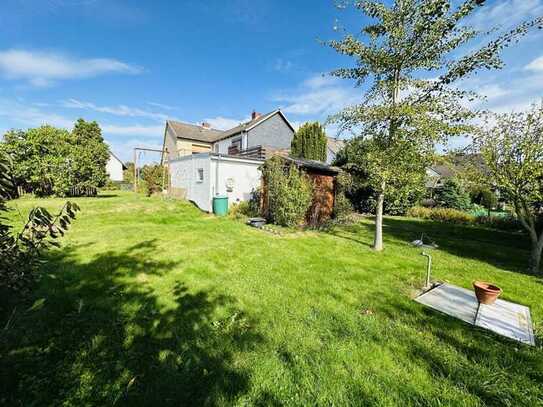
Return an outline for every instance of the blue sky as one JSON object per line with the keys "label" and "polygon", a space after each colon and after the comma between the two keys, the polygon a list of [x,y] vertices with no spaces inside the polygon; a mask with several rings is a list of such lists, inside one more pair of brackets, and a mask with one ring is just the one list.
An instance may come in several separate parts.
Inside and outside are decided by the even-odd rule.
{"label": "blue sky", "polygon": [[[320,44],[319,40],[338,38],[340,34],[334,28],[358,29],[364,20],[351,10],[336,9],[332,0],[222,0],[151,1],[123,0],[1,0],[0,12],[0,131],[38,126],[44,123],[69,128],[78,117],[98,121],[112,150],[124,159],[131,158],[131,148],[137,146],[161,147],[165,119],[169,118],[195,123],[207,121],[217,128],[229,128],[248,118],[253,109],[264,113],[280,107],[295,125],[308,120],[325,120],[327,116],[356,101],[362,93],[348,82],[322,77],[322,73],[347,64],[349,60]],[[523,39],[519,45],[505,52],[506,68],[498,72],[486,72],[463,82],[463,87],[475,90],[488,97],[485,106],[497,111],[523,108],[543,97],[543,33],[536,32]],[[472,23],[482,29],[497,25],[506,29],[523,20],[543,15],[543,0],[500,0],[487,2],[473,18]]]}

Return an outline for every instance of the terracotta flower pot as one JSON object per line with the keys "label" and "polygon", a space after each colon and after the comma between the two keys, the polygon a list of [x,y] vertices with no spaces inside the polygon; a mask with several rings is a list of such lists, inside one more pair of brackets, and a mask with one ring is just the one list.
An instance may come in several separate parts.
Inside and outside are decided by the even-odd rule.
{"label": "terracotta flower pot", "polygon": [[475,292],[477,298],[480,303],[489,305],[494,303],[498,297],[502,293],[502,289],[492,284],[486,282],[478,281],[474,281],[473,284]]}

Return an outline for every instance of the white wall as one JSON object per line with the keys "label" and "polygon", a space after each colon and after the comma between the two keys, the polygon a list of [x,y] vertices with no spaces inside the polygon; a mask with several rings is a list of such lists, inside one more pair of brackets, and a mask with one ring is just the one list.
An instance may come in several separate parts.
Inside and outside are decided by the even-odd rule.
{"label": "white wall", "polygon": [[[202,153],[204,154],[195,154],[174,160],[169,163],[169,168],[171,180],[171,186],[175,188],[181,188],[186,190],[186,198],[194,203],[201,209],[208,212],[212,212],[211,199],[211,192],[210,187],[211,183],[210,174],[210,154]],[[198,169],[202,168],[204,173],[204,178],[201,183],[198,179]]]}
{"label": "white wall", "polygon": [[[227,157],[221,157],[213,156],[211,160],[211,176],[212,184],[211,186],[212,196],[217,194],[222,195],[226,194],[229,198],[229,205],[242,201],[248,201],[251,197],[251,192],[259,187],[261,183],[261,174],[259,167],[262,163],[261,161],[238,159]],[[232,186],[230,192],[227,185],[230,179]]]}
{"label": "white wall", "polygon": [[[263,163],[260,161],[227,157],[220,157],[204,153],[184,157],[171,161],[169,167],[172,188],[183,188],[186,192],[186,198],[194,203],[201,209],[208,212],[212,212],[212,197],[217,194],[229,196],[229,206],[237,202],[249,200],[253,190],[259,187],[261,182],[261,173],[258,168]],[[204,169],[204,182],[198,182],[198,168]],[[230,191],[227,185],[231,180],[232,186]]]}
{"label": "white wall", "polygon": [[[236,138],[242,137],[242,150],[247,149],[247,135],[246,133],[242,133],[217,142],[215,143],[214,144],[213,152],[216,152],[222,154],[228,154],[228,149],[234,139],[238,139]],[[215,145],[218,146],[218,151],[215,146]]]}
{"label": "white wall", "polygon": [[108,160],[106,164],[106,172],[111,180],[114,181],[122,181],[124,180],[123,173],[123,166],[121,162],[113,156],[110,154]]}

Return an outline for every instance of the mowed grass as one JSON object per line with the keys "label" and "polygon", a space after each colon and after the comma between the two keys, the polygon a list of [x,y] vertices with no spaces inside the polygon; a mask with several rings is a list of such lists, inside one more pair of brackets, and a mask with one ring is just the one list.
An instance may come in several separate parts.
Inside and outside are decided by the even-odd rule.
{"label": "mowed grass", "polygon": [[[278,236],[246,226],[242,222],[205,215],[188,203],[141,197],[131,193],[115,192],[96,198],[76,199],[82,210],[59,250],[50,251],[38,289],[29,302],[19,305],[9,326],[0,332],[0,404],[15,406],[154,405],[487,405],[534,406],[543,404],[543,351],[541,347],[543,316],[543,285],[541,279],[524,274],[526,240],[519,235],[391,217],[385,221],[386,250],[381,254],[371,251],[372,220],[326,232],[296,232]],[[469,288],[474,279],[490,280],[504,288],[503,298],[530,306],[538,337],[537,348],[518,344],[422,307],[411,299],[424,280],[426,259],[408,243],[424,231],[441,246],[433,252],[434,278]],[[12,202],[24,215],[34,205],[59,208],[63,199],[36,200],[27,198]],[[2,330],[11,311],[0,320]],[[10,213],[18,224],[16,212]]]}

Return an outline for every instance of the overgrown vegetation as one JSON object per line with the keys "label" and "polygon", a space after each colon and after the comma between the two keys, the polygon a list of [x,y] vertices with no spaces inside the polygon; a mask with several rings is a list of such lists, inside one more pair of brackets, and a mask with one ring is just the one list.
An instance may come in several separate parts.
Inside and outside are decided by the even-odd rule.
{"label": "overgrown vegetation", "polygon": [[28,292],[39,275],[36,272],[43,259],[42,251],[52,246],[58,246],[56,239],[64,235],[79,208],[76,204],[67,201],[57,214],[53,215],[42,207],[33,208],[29,213],[20,232],[14,232],[7,222],[6,215],[8,208],[5,201],[16,196],[15,184],[12,176],[13,166],[10,156],[0,151],[0,314],[9,304],[18,300]]}
{"label": "overgrown vegetation", "polygon": [[295,133],[291,143],[291,156],[304,159],[315,160],[325,162],[327,157],[327,140],[325,132],[322,126],[319,122],[307,122],[300,127]]}
{"label": "overgrown vegetation", "polygon": [[99,125],[95,122],[88,122],[79,118],[71,132],[50,126],[44,126],[23,131],[19,130],[8,131],[4,136],[4,140],[0,144],[0,150],[11,156],[13,160],[13,177],[16,185],[21,187],[27,192],[31,192],[39,196],[49,196],[90,195],[95,193],[97,188],[105,185],[107,178],[105,168],[109,155],[108,148],[103,139]]}
{"label": "overgrown vegetation", "polygon": [[164,166],[156,164],[150,164],[144,166],[141,170],[141,176],[144,183],[144,187],[145,193],[149,196],[162,192],[165,172]]}
{"label": "overgrown vegetation", "polygon": [[266,187],[265,204],[265,216],[269,222],[284,226],[299,226],[304,220],[307,212],[311,204],[312,196],[312,186],[306,175],[294,165],[286,164],[281,158],[276,156],[269,159],[262,165],[262,175],[265,181]]}

